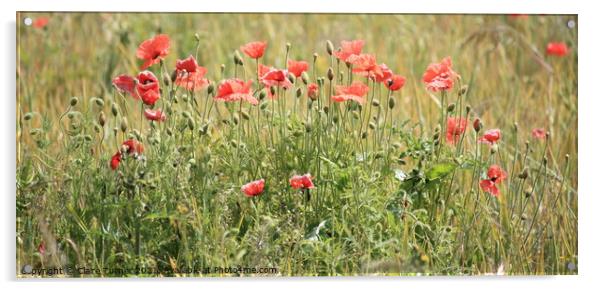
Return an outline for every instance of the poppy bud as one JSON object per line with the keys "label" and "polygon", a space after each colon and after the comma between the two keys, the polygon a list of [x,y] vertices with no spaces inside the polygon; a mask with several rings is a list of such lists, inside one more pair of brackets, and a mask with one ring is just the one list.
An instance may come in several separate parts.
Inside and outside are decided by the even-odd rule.
{"label": "poppy bud", "polygon": [[368,132],[366,131],[361,134],[361,139],[366,139],[368,136]]}
{"label": "poppy bud", "polygon": [[69,119],[73,119],[75,117],[76,113],[74,112],[69,112],[67,115],[67,116]]}
{"label": "poppy bud", "polygon": [[329,112],[329,107],[328,106],[324,106],[323,109],[324,113],[328,114]]}
{"label": "poppy bud", "polygon": [[301,77],[302,81],[306,86],[309,82],[309,78],[308,75],[305,71],[303,73],[302,71]]}
{"label": "poppy bud", "polygon": [[518,178],[523,179],[529,178],[528,177],[529,173],[528,172],[528,167],[525,167],[522,172],[518,175]]}
{"label": "poppy bud", "polygon": [[334,124],[338,123],[339,118],[338,115],[334,115],[333,118],[333,123],[336,123]]}
{"label": "poppy bud", "polygon": [[468,86],[467,85],[463,85],[458,92],[459,95],[463,95],[467,92],[468,88]]}
{"label": "poppy bud", "polygon": [[369,128],[373,130],[377,127],[376,126],[374,122],[369,122]]}
{"label": "poppy bud", "polygon": [[226,68],[225,64],[221,64],[220,67],[220,72],[223,76],[225,69],[225,66]]}
{"label": "poppy bud", "polygon": [[114,136],[116,136],[119,130],[119,128],[115,127],[114,126],[113,131]]}
{"label": "poppy bud", "polygon": [[372,105],[375,107],[379,107],[380,105],[380,104],[379,100],[375,99],[372,101]]}
{"label": "poppy bud", "polygon": [[295,83],[296,78],[292,73],[288,73],[287,77],[289,81],[293,84]]}
{"label": "poppy bud", "polygon": [[33,117],[33,113],[29,112],[30,113],[26,113],[23,118],[26,121],[28,121],[32,119]]}
{"label": "poppy bud", "polygon": [[328,71],[327,72],[327,77],[331,82],[334,78],[334,73],[332,67],[329,67]]}
{"label": "poppy bud", "polygon": [[169,86],[170,85],[171,77],[169,74],[165,73],[163,75],[163,82],[165,86]]}
{"label": "poppy bud", "polygon": [[259,99],[260,101],[264,99],[265,99],[265,98],[267,94],[263,89],[262,91],[260,91],[259,95]]}
{"label": "poppy bud", "polygon": [[395,99],[392,97],[391,96],[388,100],[388,106],[391,110],[392,109],[395,107]]}
{"label": "poppy bud", "polygon": [[312,131],[312,127],[310,123],[306,123],[305,126],[305,131],[308,133]]}
{"label": "poppy bud", "polygon": [[104,112],[101,111],[99,114],[98,119],[99,124],[104,127],[104,126],[106,123],[106,118]]}
{"label": "poppy bud", "polygon": [[96,105],[102,108],[104,106],[104,102],[103,100],[99,98],[95,98],[94,101]]}
{"label": "poppy bud", "polygon": [[271,95],[275,95],[276,93],[276,88],[275,86],[271,86],[270,89],[270,91]]}
{"label": "poppy bud", "polygon": [[313,55],[313,62],[315,63],[318,57],[318,55],[319,54],[315,53]]}
{"label": "poppy bud", "polygon": [[437,131],[433,134],[432,139],[434,140],[438,140],[440,136],[440,132]]}
{"label": "poppy bud", "polygon": [[243,119],[247,120],[251,119],[250,118],[249,114],[245,111],[241,111],[240,113]]}
{"label": "poppy bud", "polygon": [[239,119],[238,115],[234,115],[232,119],[233,123],[236,125],[238,125],[239,121]]}
{"label": "poppy bud", "polygon": [[92,141],[92,136],[88,135],[85,135],[84,138],[85,141],[90,142]]}
{"label": "poppy bud", "polygon": [[173,134],[172,130],[170,129],[172,128],[166,128],[166,132],[168,136],[172,136]]}
{"label": "poppy bud", "polygon": [[126,118],[124,116],[121,120],[120,127],[121,130],[124,134],[127,131],[128,127],[128,123]]}
{"label": "poppy bud", "polygon": [[111,106],[111,111],[113,116],[116,117],[118,113],[118,109],[116,103],[113,102]]}
{"label": "poppy bud", "polygon": [[196,40],[196,41],[200,41],[200,35],[197,33],[195,33],[194,36]]}
{"label": "poppy bud", "polygon": [[102,129],[102,127],[98,124],[94,124],[94,130],[96,133],[100,133]]}
{"label": "poppy bud", "polygon": [[209,96],[210,95],[214,92],[215,87],[213,83],[210,83],[207,88],[207,92]]}
{"label": "poppy bud", "polygon": [[544,166],[547,165],[548,160],[547,157],[544,157],[542,161]]}
{"label": "poppy bud", "polygon": [[235,65],[242,65],[243,63],[242,58],[239,52],[237,51],[239,50],[236,50],[233,55],[233,58]]}
{"label": "poppy bud", "polygon": [[187,103],[189,99],[188,95],[184,95],[181,97],[183,102],[186,103]]}
{"label": "poppy bud", "polygon": [[449,104],[447,108],[447,112],[451,112],[450,113],[454,111],[455,109],[455,103],[450,103],[452,104]]}
{"label": "poppy bud", "polygon": [[477,133],[482,129],[483,125],[479,118],[475,118],[474,122],[473,123],[473,128]]}
{"label": "poppy bud", "polygon": [[188,118],[188,122],[187,123],[189,130],[193,131],[195,126],[194,121],[192,118]]}
{"label": "poppy bud", "polygon": [[238,144],[236,140],[232,139],[231,141],[230,139],[230,145],[234,148],[238,147]]}
{"label": "poppy bud", "polygon": [[329,40],[327,40],[326,45],[327,52],[330,56],[331,55],[333,54],[334,48],[333,43]]}
{"label": "poppy bud", "polygon": [[72,107],[76,106],[78,102],[78,98],[76,97],[72,97],[70,100],[70,106]]}
{"label": "poppy bud", "polygon": [[360,117],[360,115],[358,111],[354,111],[353,110],[352,115],[354,119],[359,119]]}
{"label": "poppy bud", "polygon": [[469,105],[468,104],[465,108],[467,114],[469,114],[471,111],[471,106]]}
{"label": "poppy bud", "polygon": [[442,125],[438,124],[437,125],[435,128],[435,132],[441,132],[441,126]]}
{"label": "poppy bud", "polygon": [[296,91],[296,97],[299,98],[302,96],[303,92],[302,88],[300,87],[298,87]]}
{"label": "poppy bud", "polygon": [[267,102],[264,102],[260,104],[260,108],[261,110],[265,110],[267,108],[268,104]]}
{"label": "poppy bud", "polygon": [[286,45],[286,52],[288,53],[290,51],[291,47],[291,43],[289,42],[287,42]]}

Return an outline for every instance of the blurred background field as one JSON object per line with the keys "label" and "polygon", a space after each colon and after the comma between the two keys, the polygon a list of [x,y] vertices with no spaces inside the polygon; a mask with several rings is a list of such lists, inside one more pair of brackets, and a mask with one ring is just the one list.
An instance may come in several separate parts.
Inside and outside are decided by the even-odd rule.
{"label": "blurred background field", "polygon": [[[520,141],[530,140],[532,128],[545,128],[551,135],[547,156],[550,160],[548,167],[560,179],[565,155],[570,155],[567,175],[562,180],[573,194],[577,189],[577,57],[577,17],[572,15],[414,15],[277,14],[101,13],[19,13],[17,27],[17,116],[20,121],[27,112],[36,112],[45,118],[33,118],[28,128],[44,127],[51,144],[58,144],[66,138],[55,123],[44,124],[43,119],[56,120],[66,111],[73,96],[79,97],[82,111],[92,111],[93,104],[89,101],[93,96],[109,100],[114,93],[111,83],[112,78],[122,73],[136,74],[141,63],[135,56],[136,49],[141,42],[159,33],[169,34],[172,48],[164,61],[171,69],[176,61],[197,52],[196,32],[200,38],[198,53],[198,63],[208,69],[208,78],[215,82],[220,81],[220,65],[225,64],[225,75],[233,75],[232,55],[241,45],[250,41],[263,40],[268,42],[264,63],[284,68],[285,43],[292,43],[290,58],[311,62],[314,52],[318,54],[316,73],[324,76],[330,64],[326,52],[326,41],[330,39],[337,47],[341,40],[365,39],[364,51],[376,54],[378,63],[386,63],[393,71],[406,77],[407,81],[399,96],[399,102],[393,112],[396,119],[424,124],[429,130],[437,125],[440,114],[439,99],[424,88],[421,77],[428,65],[450,55],[455,71],[461,75],[463,84],[469,84],[470,94],[465,101],[472,106],[472,112],[484,122],[485,128],[500,128],[508,137],[516,124]],[[537,267],[515,267],[509,273],[576,273],[563,267],[567,261],[576,262],[577,244],[576,224],[567,217],[577,215],[577,200],[576,196],[562,199],[557,225],[570,225],[563,233],[553,232],[568,252],[555,249],[553,266],[540,252],[528,257]],[[18,230],[25,239],[17,242],[18,260],[34,261],[42,230],[36,224],[35,215],[60,217],[60,213],[52,213],[52,208],[43,208],[32,214],[29,207],[18,222]],[[496,255],[495,263],[484,258],[465,268],[440,268],[445,262],[435,261],[437,253],[418,254],[420,262],[432,266],[412,268],[439,273],[482,273],[499,271],[499,260]],[[23,159],[44,164],[45,156],[58,156],[69,153],[62,146],[49,146],[44,153],[27,156],[33,151],[35,140],[17,121],[17,165]],[[320,254],[324,263],[298,268],[287,259],[288,268],[279,264],[285,275],[302,273],[329,274],[360,270],[347,264],[325,258],[336,250],[322,248]],[[557,41],[566,42],[571,52],[565,57],[548,56],[545,52],[547,43]],[[65,242],[83,248],[76,255],[88,264],[97,265],[101,259],[84,250],[82,244],[90,246],[91,240]],[[22,19],[48,17],[49,23],[42,28],[24,25]],[[100,147],[103,158],[99,164],[105,165],[114,150],[114,142]],[[371,267],[386,267],[390,260],[384,259],[364,263],[362,272]],[[509,136],[503,150],[509,155],[523,147],[522,141],[516,149]],[[254,64],[248,60],[247,74],[252,80]],[[138,128],[140,120],[136,117],[129,119],[131,127]],[[31,194],[33,192],[18,192],[17,196]],[[513,262],[521,259],[514,252]],[[116,252],[128,249],[117,246]],[[451,258],[457,252],[445,253]],[[535,144],[535,148],[542,150],[541,144]],[[389,241],[381,240],[380,247]]]}

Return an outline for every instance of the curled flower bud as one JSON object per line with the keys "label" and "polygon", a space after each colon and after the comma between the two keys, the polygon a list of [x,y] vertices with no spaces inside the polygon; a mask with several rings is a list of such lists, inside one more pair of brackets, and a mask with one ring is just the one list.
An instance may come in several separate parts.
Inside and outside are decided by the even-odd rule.
{"label": "curled flower bud", "polygon": [[76,97],[72,97],[70,100],[70,106],[72,107],[76,106],[78,102],[78,98]]}

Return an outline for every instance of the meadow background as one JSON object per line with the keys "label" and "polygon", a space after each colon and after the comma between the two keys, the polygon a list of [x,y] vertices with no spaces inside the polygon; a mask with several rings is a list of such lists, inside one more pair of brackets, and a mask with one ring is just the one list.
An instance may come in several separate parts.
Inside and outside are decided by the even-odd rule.
{"label": "meadow background", "polygon": [[[499,272],[513,274],[577,274],[577,17],[568,15],[536,15],[513,17],[506,15],[348,15],[326,14],[222,14],[20,13],[17,18],[49,16],[48,26],[39,30],[18,21],[17,106],[17,266],[77,264],[91,267],[142,266],[170,268],[237,265],[277,267],[281,275],[413,274],[417,272],[436,274],[478,274]],[[446,177],[447,198],[416,199],[410,192],[400,193],[400,184],[389,167],[376,177],[368,170],[338,168],[347,183],[359,183],[359,189],[318,184],[319,193],[340,195],[327,201],[327,206],[304,211],[303,200],[288,200],[284,211],[266,206],[264,213],[250,217],[255,205],[240,195],[240,182],[220,176],[201,190],[194,184],[196,165],[172,170],[162,162],[147,170],[157,174],[152,181],[160,190],[134,201],[112,193],[118,183],[107,165],[119,142],[110,131],[120,122],[111,118],[110,105],[116,96],[110,80],[120,73],[136,74],[140,63],[134,56],[138,43],[160,32],[170,35],[173,47],[164,62],[169,66],[198,50],[198,63],[208,68],[208,79],[220,81],[220,64],[226,64],[224,74],[233,75],[232,53],[244,43],[263,39],[269,43],[264,62],[283,68],[286,42],[291,43],[290,58],[310,61],[318,53],[315,71],[323,77],[331,64],[325,50],[327,39],[337,45],[342,40],[365,39],[365,50],[375,54],[378,60],[408,79],[392,112],[396,122],[408,121],[408,133],[428,138],[438,123],[441,110],[438,99],[426,91],[420,79],[427,65],[449,55],[464,84],[468,84],[470,92],[465,101],[488,128],[501,128],[503,135],[504,168],[515,177],[527,165],[539,179],[525,181],[529,184],[504,189],[508,196],[499,203],[477,199],[469,178]],[[91,131],[97,112],[93,98],[102,98],[108,119],[104,144],[94,135],[92,144],[74,142],[60,131],[59,119],[74,96],[79,98],[78,110],[84,113],[84,123]],[[211,172],[234,173],[222,168],[232,150],[220,145],[220,137],[212,143],[199,146],[197,164],[212,164]],[[564,58],[546,56],[545,49],[549,41],[565,41],[572,51]],[[531,129],[544,126],[550,133],[549,144],[531,139]],[[523,215],[510,216],[501,209],[512,200],[524,205]],[[527,139],[531,141],[532,158],[513,164]],[[413,207],[401,209],[414,218],[401,219],[399,209],[390,205],[410,201]],[[134,129],[143,126],[132,107],[129,123]],[[410,161],[393,166],[409,174],[416,162]],[[474,219],[475,208],[482,208],[474,225],[467,228],[465,222]],[[212,154],[202,155],[203,147],[215,146]],[[540,168],[542,153],[548,160],[544,171]],[[280,202],[274,194],[263,205]],[[37,112],[31,120],[23,121],[25,113]],[[169,161],[185,163],[190,160],[181,156]],[[252,77],[252,62],[247,60],[247,70]],[[43,241],[46,249],[42,254],[38,247]],[[466,151],[477,151],[474,143]]]}

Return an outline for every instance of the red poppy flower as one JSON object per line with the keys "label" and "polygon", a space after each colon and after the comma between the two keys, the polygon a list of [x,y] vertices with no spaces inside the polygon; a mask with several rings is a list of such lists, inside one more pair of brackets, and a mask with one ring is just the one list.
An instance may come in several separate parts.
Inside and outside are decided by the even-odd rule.
{"label": "red poppy flower", "polygon": [[265,180],[264,179],[260,179],[260,180],[253,181],[246,184],[241,187],[241,191],[248,197],[252,197],[260,195],[263,192],[265,184]]}
{"label": "red poppy flower", "polygon": [[112,80],[113,85],[120,90],[128,93],[133,97],[137,99],[139,99],[140,98],[136,92],[135,93],[136,81],[133,77],[123,74],[116,77]]}
{"label": "red poppy flower", "polygon": [[289,179],[290,186],[296,189],[310,189],[314,188],[314,185],[311,179],[311,175],[310,174],[306,174],[304,175],[295,175]]}
{"label": "red poppy flower", "polygon": [[381,73],[377,75],[374,76],[374,80],[377,82],[383,83],[387,84],[386,83],[389,79],[393,77],[393,73],[391,69],[389,69],[387,65],[383,63],[384,64],[379,65],[380,71]]}
{"label": "red poppy flower", "polygon": [[307,71],[309,66],[308,62],[304,61],[302,61],[288,60],[287,64],[287,68],[289,72],[293,74],[296,78],[300,77],[303,72]]}
{"label": "red poppy flower", "polygon": [[235,102],[243,100],[248,102],[253,105],[258,105],[258,100],[251,95],[251,87],[252,81],[245,82],[239,79],[228,79],[222,81],[219,86],[217,94],[214,98],[217,100],[228,102]]}
{"label": "red poppy flower", "polygon": [[194,57],[192,55],[187,58],[183,60],[177,60],[176,65],[176,77],[175,84],[188,90],[192,90],[194,91],[202,89],[209,84],[209,81],[204,77],[208,69],[198,65]]}
{"label": "red poppy flower", "polygon": [[333,55],[337,58],[344,62],[349,62],[348,60],[350,56],[362,54],[361,53],[364,45],[364,40],[355,40],[351,41],[342,41],[341,44],[341,49],[333,52]]}
{"label": "red poppy flower", "polygon": [[259,77],[262,78],[268,72],[272,69],[272,67],[261,64],[259,64],[258,69]]}
{"label": "red poppy flower", "polygon": [[478,140],[479,143],[487,143],[485,144],[491,145],[495,144],[501,137],[501,131],[498,129],[491,129],[486,131],[485,131],[484,135],[480,138]]}
{"label": "red poppy flower", "polygon": [[144,113],[145,117],[149,120],[154,121],[163,121],[166,119],[166,115],[159,109],[156,110],[146,109],[145,108]]}
{"label": "red poppy flower", "polygon": [[364,97],[369,90],[368,86],[360,82],[355,82],[349,86],[336,86],[336,95],[332,96],[332,100],[336,102],[342,102],[351,100],[360,103],[364,103]]}
{"label": "red poppy flower", "polygon": [[537,139],[545,139],[546,137],[546,133],[547,133],[545,129],[543,128],[534,128],[532,131],[532,136]]}
{"label": "red poppy flower", "polygon": [[423,75],[423,81],[426,85],[427,89],[433,92],[435,92],[452,89],[454,84],[455,80],[458,76],[456,72],[452,70],[452,63],[450,57],[446,57],[439,63],[433,63],[428,66],[427,69]]}
{"label": "red poppy flower", "polygon": [[264,53],[265,49],[267,45],[267,42],[260,41],[256,41],[254,42],[250,42],[240,47],[240,50],[248,56],[254,59],[257,59],[262,57]]}
{"label": "red poppy flower", "polygon": [[49,18],[47,17],[38,17],[33,21],[32,26],[37,29],[41,29],[45,27],[49,22]]}
{"label": "red poppy flower", "polygon": [[526,19],[528,18],[528,14],[509,14],[509,17],[513,19]]}
{"label": "red poppy flower", "polygon": [[138,94],[145,104],[152,106],[160,98],[159,81],[153,73],[149,71],[140,72],[137,78],[138,81],[136,86],[136,90]]}
{"label": "red poppy flower", "polygon": [[141,67],[143,70],[154,64],[159,63],[161,58],[162,59],[168,54],[170,46],[170,42],[169,35],[161,34],[149,39],[142,42],[137,49],[136,56],[140,59],[145,60]]}
{"label": "red poppy flower", "polygon": [[39,251],[40,255],[44,256],[46,252],[45,242],[43,241],[39,244],[38,249],[38,253]]}
{"label": "red poppy flower", "polygon": [[122,146],[125,147],[127,153],[130,154],[142,154],[144,151],[144,147],[141,143],[136,140],[132,139],[128,139],[122,143]]}
{"label": "red poppy flower", "polygon": [[121,152],[118,151],[118,152],[113,155],[110,162],[110,167],[114,170],[116,170],[118,167],[121,161]]}
{"label": "red poppy flower", "polygon": [[405,77],[404,77],[400,75],[392,75],[389,79],[384,82],[386,87],[390,90],[392,91],[396,91],[400,89],[404,86],[406,80]]}
{"label": "red poppy flower", "polygon": [[567,55],[569,52],[569,50],[566,44],[562,42],[550,42],[552,43],[548,43],[546,50],[547,55],[559,56],[560,57]]}
{"label": "red poppy flower", "polygon": [[353,67],[352,72],[360,75],[365,77],[369,77],[375,79],[378,77],[382,78],[383,74],[382,70],[380,66],[376,64],[376,59],[374,55],[370,54],[362,54],[358,55],[353,55],[348,58],[348,62],[352,63]]}
{"label": "red poppy flower", "polygon": [[479,184],[482,190],[491,194],[496,197],[500,196],[500,192],[497,185],[504,181],[507,177],[507,173],[497,165],[491,165],[487,172],[487,179],[481,180]]}
{"label": "red poppy flower", "polygon": [[459,117],[453,118],[449,117],[447,120],[446,141],[449,143],[454,144],[459,141],[459,140],[461,136],[465,131],[467,124],[468,120],[464,118]]}
{"label": "red poppy flower", "polygon": [[272,68],[261,77],[261,82],[267,87],[275,86],[279,86],[288,89],[292,87],[292,83],[290,81],[287,76],[289,71],[278,69]]}
{"label": "red poppy flower", "polygon": [[307,94],[309,98],[316,101],[319,95],[319,86],[315,83],[309,83],[307,87]]}

